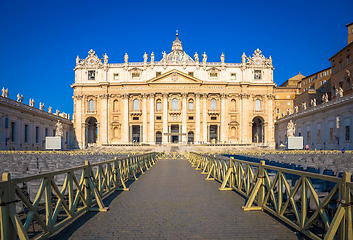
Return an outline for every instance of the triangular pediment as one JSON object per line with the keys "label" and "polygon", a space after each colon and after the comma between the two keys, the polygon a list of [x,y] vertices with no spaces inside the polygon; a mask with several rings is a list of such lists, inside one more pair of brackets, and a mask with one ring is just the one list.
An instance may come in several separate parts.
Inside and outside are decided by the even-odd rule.
{"label": "triangular pediment", "polygon": [[202,80],[196,78],[180,71],[179,71],[175,69],[161,75],[151,79],[147,81],[147,84],[202,84]]}

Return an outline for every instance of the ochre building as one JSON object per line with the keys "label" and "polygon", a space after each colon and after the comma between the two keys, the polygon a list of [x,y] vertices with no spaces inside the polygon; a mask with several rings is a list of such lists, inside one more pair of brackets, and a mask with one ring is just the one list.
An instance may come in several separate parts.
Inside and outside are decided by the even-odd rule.
{"label": "ochre building", "polygon": [[156,61],[154,53],[143,55],[143,62],[129,62],[128,53],[124,57],[124,63],[108,63],[107,53],[100,59],[93,50],[88,51],[88,55],[84,60],[77,57],[75,70],[75,83],[71,86],[74,90],[74,117],[73,121],[77,143],[80,148],[84,148],[90,145],[111,145],[133,143],[191,143],[195,144],[208,143],[232,143],[236,144],[263,143],[274,147],[274,121],[273,117],[274,99],[273,65],[271,57],[266,58],[258,48],[249,58],[244,54],[240,57],[241,63],[225,63],[225,54],[221,53],[220,62],[208,62],[206,53],[194,54],[192,58],[185,52],[177,34],[170,53],[162,53],[162,59]]}

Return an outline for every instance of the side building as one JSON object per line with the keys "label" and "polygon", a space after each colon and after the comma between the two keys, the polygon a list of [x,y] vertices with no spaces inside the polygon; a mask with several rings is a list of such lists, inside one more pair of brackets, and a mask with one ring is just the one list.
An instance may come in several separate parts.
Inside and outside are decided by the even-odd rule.
{"label": "side building", "polygon": [[147,52],[143,56],[143,62],[129,62],[129,56],[125,54],[124,63],[108,63],[107,53],[100,59],[93,50],[89,51],[87,57],[83,59],[77,57],[75,70],[75,83],[71,86],[74,90],[74,126],[78,146],[83,149],[90,145],[113,145],[133,143],[190,143],[194,144],[209,143],[237,143],[242,144],[263,143],[274,147],[274,123],[273,118],[274,96],[273,68],[271,57],[266,58],[258,48],[249,58],[244,53],[241,59],[241,63],[226,63],[224,53],[220,58],[221,62],[207,62],[207,55],[203,52],[202,57],[195,53],[193,58],[186,53],[177,35],[172,45],[172,50],[168,54],[164,52],[161,60],[156,61],[153,51],[148,58]]}
{"label": "side building", "polygon": [[294,100],[294,113],[286,115],[276,120],[275,127],[275,135],[276,147],[286,143],[287,137],[287,125],[291,119],[296,125],[296,136],[303,136],[304,140],[304,145],[308,145],[312,149],[341,149],[344,147],[347,149],[353,149],[352,133],[353,115],[353,93],[352,78],[353,64],[351,60],[351,54],[353,50],[353,41],[352,37],[353,31],[353,23],[346,25],[348,28],[348,41],[347,45],[330,58],[331,67],[318,72],[302,79],[298,86],[299,94]]}
{"label": "side building", "polygon": [[9,90],[3,88],[0,98],[0,150],[45,150],[45,136],[56,136],[56,125],[60,120],[63,130],[63,134],[62,138],[64,143],[63,148],[68,149],[72,148],[72,138],[73,140],[72,124],[69,115],[57,111],[54,113],[51,112],[51,107],[49,107],[49,112],[44,111],[44,104],[40,103],[40,107],[36,109],[34,100],[30,98],[30,105],[23,103],[23,96],[18,96],[16,101],[9,98]]}

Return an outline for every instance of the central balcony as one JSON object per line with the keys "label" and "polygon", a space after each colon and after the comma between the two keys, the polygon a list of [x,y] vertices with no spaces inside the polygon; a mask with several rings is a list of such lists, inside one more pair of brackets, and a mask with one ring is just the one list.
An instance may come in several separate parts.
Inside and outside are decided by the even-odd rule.
{"label": "central balcony", "polygon": [[214,109],[210,110],[208,110],[208,115],[213,116],[218,116],[220,114],[220,110]]}
{"label": "central balcony", "polygon": [[130,113],[131,116],[141,116],[142,114],[142,110],[131,110]]}

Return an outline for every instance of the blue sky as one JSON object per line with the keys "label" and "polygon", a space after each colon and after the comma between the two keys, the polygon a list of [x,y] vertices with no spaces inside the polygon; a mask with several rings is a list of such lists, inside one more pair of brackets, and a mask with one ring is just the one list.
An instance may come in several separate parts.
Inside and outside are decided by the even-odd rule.
{"label": "blue sky", "polygon": [[224,52],[226,62],[241,62],[241,56],[244,51],[249,57],[258,47],[266,57],[272,56],[274,68],[274,81],[279,85],[299,72],[307,76],[330,66],[328,59],[347,44],[347,31],[346,24],[353,22],[353,1],[256,1],[140,1],[25,1],[13,0],[0,3],[0,44],[1,48],[0,67],[2,75],[0,79],[0,87],[9,88],[10,98],[16,99],[17,92],[24,95],[24,101],[27,105],[30,98],[34,98],[39,109],[39,102],[45,102],[45,111],[50,106],[61,111],[72,114],[73,110],[72,91],[70,85],[74,83],[75,57],[85,58],[89,49],[94,49],[100,58],[106,52],[110,63],[122,63],[125,52],[129,53],[129,61],[143,61],[144,51],[150,54],[153,50],[158,61],[162,58],[162,51],[169,52],[177,29],[185,51],[191,56],[196,52],[207,52],[209,62],[220,61],[220,54]]}

